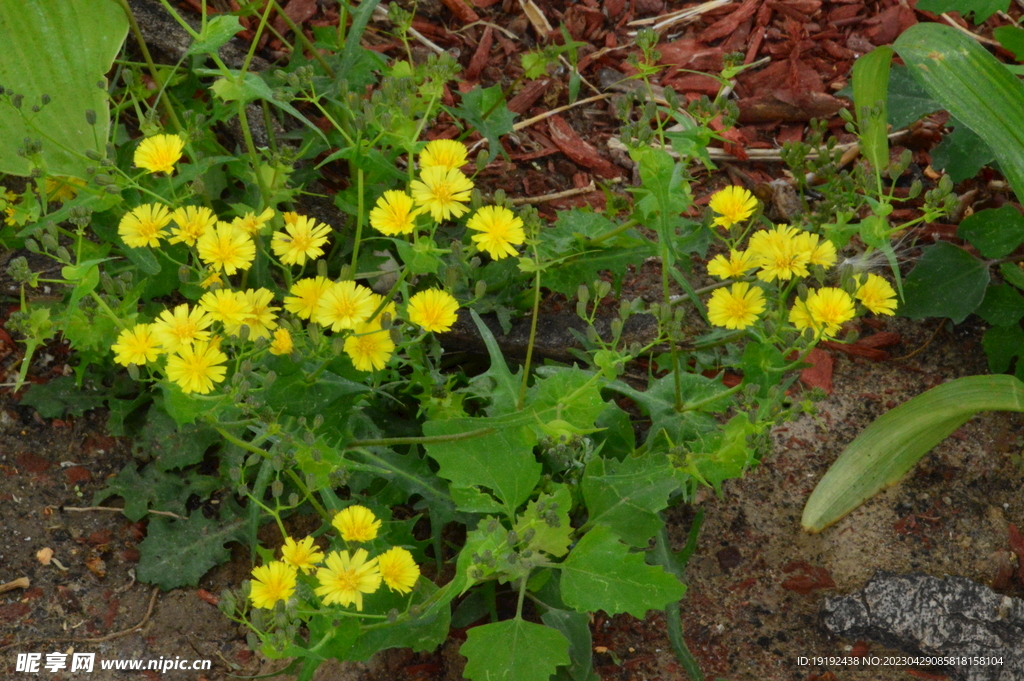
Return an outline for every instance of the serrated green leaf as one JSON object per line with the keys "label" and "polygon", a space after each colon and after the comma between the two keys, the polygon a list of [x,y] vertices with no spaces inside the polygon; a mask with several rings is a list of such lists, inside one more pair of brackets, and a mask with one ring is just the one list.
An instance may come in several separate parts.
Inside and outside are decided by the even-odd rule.
{"label": "serrated green leaf", "polygon": [[1008,326],[1015,325],[1024,315],[1024,298],[1011,287],[1007,285],[988,286],[983,302],[976,312],[987,322],[995,326]]}
{"label": "serrated green leaf", "polygon": [[967,240],[979,250],[984,258],[1001,258],[1013,252],[1024,240],[1024,217],[1012,205],[1005,205],[1000,208],[981,210],[963,219],[957,231],[957,236]]}
{"label": "serrated green leaf", "polygon": [[[415,652],[432,652],[446,640],[451,624],[451,595],[435,598],[426,609],[423,605],[440,590],[426,578],[421,577],[411,597],[411,604],[424,609],[422,613],[407,620],[381,628],[363,632],[354,643],[344,659],[357,660],[366,660],[379,651],[392,648],[410,648]],[[367,607],[376,612],[387,612],[393,608],[402,611],[409,605],[410,597],[390,591],[384,586],[376,593],[367,597]]]}
{"label": "serrated green leaf", "polygon": [[267,400],[268,406],[296,416],[308,416],[326,412],[330,409],[338,413],[337,405],[346,397],[350,401],[356,396],[369,390],[365,385],[353,382],[330,371],[323,371],[313,383],[308,382],[304,373],[300,372],[280,378],[275,382],[273,390],[268,393]]}
{"label": "serrated green leaf", "polygon": [[481,134],[488,139],[492,155],[498,153],[507,154],[499,141],[499,137],[512,132],[515,114],[507,108],[502,88],[499,84],[488,88],[478,87],[462,95],[460,106],[450,111],[456,118],[465,121]]}
{"label": "serrated green leaf", "polygon": [[980,411],[1009,411],[1024,412],[1024,384],[1012,376],[973,376],[952,380],[929,390],[882,415],[861,432],[846,448],[818,484],[805,505],[802,520],[802,527],[809,532],[819,532],[840,519],[879,491],[895,484],[931,449]]}
{"label": "serrated green leaf", "polygon": [[237,33],[243,29],[237,16],[229,14],[220,14],[208,19],[198,38],[189,46],[186,52],[188,56],[198,54],[215,53]]}
{"label": "serrated green leaf", "polygon": [[639,619],[644,619],[648,610],[663,610],[667,604],[682,599],[686,589],[684,585],[660,566],[652,566],[645,564],[643,553],[630,553],[629,548],[618,540],[610,528],[599,525],[583,536],[562,564],[561,575],[561,589],[563,599],[567,605],[580,612],[593,612],[602,610],[610,614],[626,612]]}
{"label": "serrated green leaf", "polygon": [[521,370],[513,375],[508,368],[502,352],[489,328],[475,310],[470,309],[471,316],[485,343],[490,360],[490,366],[487,371],[471,379],[471,386],[479,395],[489,397],[491,402],[486,411],[488,415],[494,417],[513,413],[517,407]]}
{"label": "serrated green leaf", "polygon": [[685,408],[688,403],[701,402],[700,409],[678,412],[675,407],[675,377],[671,373],[650,383],[646,391],[638,391],[619,381],[611,383],[606,387],[632,398],[652,420],[646,442],[653,443],[664,434],[676,445],[687,442],[719,429],[718,422],[708,412],[725,411],[734,401],[728,394],[719,399],[713,398],[726,390],[721,383],[698,374],[684,373],[679,375],[681,397]]}
{"label": "serrated green leaf", "polygon": [[754,461],[754,452],[747,444],[748,437],[759,432],[760,428],[750,422],[746,415],[736,415],[717,433],[712,434],[702,446],[694,445],[692,451],[687,458],[687,468],[679,469],[685,472],[689,470],[714,487],[717,494],[722,494],[721,483],[729,479],[741,477],[743,473]]}
{"label": "serrated green leaf", "polygon": [[965,251],[947,242],[941,242],[924,249],[921,257],[904,282],[905,302],[899,309],[899,314],[914,319],[929,317],[949,317],[955,323],[960,323],[970,314],[975,311],[983,299],[990,277],[987,265]]}
{"label": "serrated green leaf", "polygon": [[541,468],[532,451],[536,440],[531,430],[524,426],[530,414],[508,418],[469,418],[426,422],[422,428],[426,436],[451,436],[485,429],[489,431],[474,436],[447,442],[433,442],[425,445],[427,452],[440,466],[438,474],[451,482],[453,487],[482,488],[495,496],[503,504],[507,517],[514,517],[515,511],[531,494],[540,477]]}
{"label": "serrated green leaf", "polygon": [[987,330],[982,338],[982,344],[987,356],[989,370],[994,373],[1002,373],[1010,370],[1014,360],[1016,357],[1019,371],[1021,363],[1020,359],[1024,354],[1024,331],[1018,325],[1003,327],[994,327]]}
{"label": "serrated green leaf", "polygon": [[487,624],[469,629],[466,639],[459,652],[469,660],[464,671],[465,676],[473,681],[548,681],[559,665],[570,664],[569,642],[564,635],[552,628],[518,619]]}
{"label": "serrated green leaf", "polygon": [[592,429],[597,418],[605,408],[605,403],[599,394],[604,381],[592,381],[594,372],[574,367],[538,367],[537,372],[539,378],[527,392],[526,402],[534,412],[541,414],[540,423],[552,418],[559,418],[582,430]]}
{"label": "serrated green leaf", "polygon": [[778,384],[787,363],[781,352],[774,344],[751,341],[746,344],[742,358],[741,366],[745,383],[746,382],[760,387],[758,394],[762,397],[767,397],[770,388]]}
{"label": "serrated green leaf", "polygon": [[933,167],[946,172],[955,183],[974,177],[983,166],[990,164],[996,159],[996,155],[981,138],[967,126],[951,118],[946,126],[953,129],[951,133],[945,135],[939,145],[932,150]]}
{"label": "serrated green leaf", "polygon": [[[165,591],[182,586],[194,586],[208,570],[230,560],[230,552],[224,545],[234,541],[243,542],[247,539],[244,530],[245,520],[236,517],[226,521],[205,518],[201,512],[195,512],[186,520],[171,519],[157,516],[151,519],[148,526],[146,539],[138,546],[141,556],[137,570],[140,582],[157,585]],[[221,509],[223,514],[227,506],[222,504]]]}
{"label": "serrated green leaf", "polygon": [[67,414],[73,416],[80,416],[86,411],[101,407],[105,399],[104,395],[76,387],[75,378],[62,376],[51,380],[43,384],[32,384],[19,401],[21,405],[35,408],[43,418],[60,418]]}
{"label": "serrated green leaf", "polygon": [[621,461],[594,456],[587,466],[581,485],[589,514],[587,525],[608,528],[632,546],[646,546],[650,538],[658,532],[663,524],[658,512],[667,506],[669,495],[679,487],[673,468],[665,455],[648,454],[640,457],[628,456]]}
{"label": "serrated green leaf", "polygon": [[[51,174],[86,178],[85,167],[94,164],[83,155],[89,150],[104,153],[103,145],[109,136],[109,100],[104,79],[120,49],[128,30],[128,20],[122,5],[115,0],[65,0],[56,3],[46,0],[0,0],[0,35],[4,36],[3,57],[0,61],[0,84],[23,97],[20,111],[7,101],[0,102],[0,172],[26,176],[31,172],[30,159],[16,152],[26,138],[42,141],[46,170]],[[36,113],[31,108],[39,105],[44,94],[51,100]],[[88,124],[85,113],[90,110],[96,114],[94,127]]]}
{"label": "serrated green leaf", "polygon": [[207,449],[212,445],[220,441],[220,436],[216,431],[205,425],[184,424],[179,426],[165,411],[164,402],[158,397],[157,402],[150,408],[145,425],[133,445],[136,452],[144,452],[154,458],[155,465],[163,471],[186,467],[201,462]]}

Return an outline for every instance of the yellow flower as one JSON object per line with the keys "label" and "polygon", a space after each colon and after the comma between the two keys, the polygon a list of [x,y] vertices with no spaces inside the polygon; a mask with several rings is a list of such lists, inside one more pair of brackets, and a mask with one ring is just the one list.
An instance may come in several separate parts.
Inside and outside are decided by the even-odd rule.
{"label": "yellow flower", "polygon": [[208,289],[215,284],[222,284],[223,282],[220,270],[215,270],[211,272],[200,282],[200,286],[205,289]]}
{"label": "yellow flower", "polygon": [[393,547],[378,557],[378,564],[382,579],[390,590],[405,594],[411,591],[420,574],[420,569],[413,559],[411,554],[405,549],[400,547]]}
{"label": "yellow flower", "polygon": [[243,216],[235,218],[231,224],[240,229],[250,236],[254,235],[261,230],[265,223],[274,217],[274,210],[271,208],[267,208],[257,217],[254,212],[248,212]]}
{"label": "yellow flower", "polygon": [[381,522],[371,510],[361,505],[350,505],[335,515],[332,521],[333,526],[340,532],[343,541],[364,542],[376,539]]}
{"label": "yellow flower", "polygon": [[301,217],[297,212],[290,212],[282,212],[282,218],[285,225],[294,224],[298,222]]}
{"label": "yellow flower", "polygon": [[308,536],[297,543],[292,537],[287,537],[281,550],[283,562],[307,574],[313,571],[318,563],[324,559],[324,554],[315,546],[313,537]]}
{"label": "yellow flower", "polygon": [[249,341],[270,336],[270,331],[276,328],[277,324],[273,313],[281,308],[269,306],[273,299],[273,293],[266,288],[250,289],[244,292],[245,299],[249,306],[249,311],[242,322],[249,327]]}
{"label": "yellow flower", "polygon": [[265,565],[257,567],[252,570],[253,579],[250,590],[250,599],[256,608],[272,609],[278,601],[287,601],[295,591],[297,573],[296,568],[281,561],[273,561]]}
{"label": "yellow flower", "polygon": [[270,353],[276,355],[283,355],[290,354],[294,348],[292,337],[287,329],[279,328],[274,333],[274,339],[270,345]]}
{"label": "yellow flower", "polygon": [[396,190],[387,190],[378,199],[374,208],[370,211],[369,220],[372,227],[384,234],[390,236],[413,233],[415,227],[415,218],[422,210],[413,208],[413,199],[404,192]]}
{"label": "yellow flower", "polygon": [[171,244],[182,242],[192,247],[204,234],[216,224],[217,218],[209,208],[201,206],[186,206],[177,209],[171,213],[171,218],[177,226],[171,230],[173,237],[168,240]]}
{"label": "yellow flower", "polygon": [[303,319],[309,319],[315,314],[322,296],[333,284],[327,277],[318,276],[314,278],[306,278],[299,280],[293,284],[289,291],[293,295],[284,297],[284,305],[285,309]]}
{"label": "yellow flower", "polygon": [[227,370],[223,365],[227,360],[227,356],[220,350],[217,343],[197,342],[191,346],[183,345],[177,353],[169,356],[166,367],[167,378],[178,384],[185,394],[194,392],[205,394],[212,390],[214,384],[223,381]]}
{"label": "yellow flower", "polygon": [[160,238],[167,238],[167,234],[163,228],[170,222],[171,218],[166,206],[158,204],[143,204],[124,215],[119,224],[118,232],[125,244],[131,248],[152,247],[158,247]]}
{"label": "yellow flower", "polygon": [[111,348],[115,353],[115,362],[124,366],[131,364],[144,365],[157,359],[160,353],[158,340],[153,336],[151,324],[138,324],[131,328],[121,331],[116,342]]}
{"label": "yellow flower", "polygon": [[316,576],[321,585],[315,589],[315,594],[322,597],[324,605],[338,604],[344,607],[354,603],[359,612],[363,608],[363,593],[373,593],[380,587],[381,578],[376,558],[367,561],[368,553],[363,549],[358,549],[350,556],[349,551],[333,551],[325,559],[326,566],[318,569]]}
{"label": "yellow flower", "polygon": [[714,219],[714,224],[727,228],[750,217],[757,208],[758,203],[755,197],[747,190],[738,186],[729,186],[715,193],[709,201],[710,208],[720,216]]}
{"label": "yellow flower", "polygon": [[188,304],[182,304],[175,307],[173,312],[165,309],[152,325],[152,334],[161,345],[163,350],[167,352],[176,352],[183,347],[191,346],[193,342],[209,340],[210,335],[207,329],[215,319],[199,306],[195,306],[190,312]]}
{"label": "yellow flower", "polygon": [[794,303],[791,309],[788,317],[790,322],[794,324],[798,330],[803,331],[810,328],[814,329],[814,323],[810,313],[807,308],[807,302],[797,298]]}
{"label": "yellow flower", "polygon": [[422,327],[426,332],[447,332],[457,320],[457,311],[459,307],[457,300],[445,291],[431,288],[415,294],[409,299],[408,312],[409,321]]}
{"label": "yellow flower", "polygon": [[880,276],[869,273],[865,282],[861,285],[859,276],[856,280],[859,285],[854,295],[868,310],[876,314],[894,315],[897,305],[896,292],[888,282]]}
{"label": "yellow flower", "polygon": [[250,268],[256,254],[255,244],[252,239],[246,232],[232,224],[224,222],[219,222],[214,229],[209,230],[197,241],[197,245],[200,259],[206,264],[215,268],[222,268],[228,276],[233,275],[239,270],[246,270]]}
{"label": "yellow flower", "polygon": [[373,313],[375,306],[371,291],[367,288],[356,284],[353,280],[348,280],[332,284],[321,296],[315,315],[315,321],[325,327],[329,327],[335,332],[345,329],[352,329],[363,322]]}
{"label": "yellow flower", "polygon": [[184,141],[180,136],[161,134],[146,139],[141,142],[134,153],[134,165],[153,173],[161,172],[170,174],[174,169],[174,165],[180,160],[184,146]]}
{"label": "yellow flower", "polygon": [[505,207],[497,206],[486,206],[479,209],[467,222],[467,228],[482,233],[473,235],[472,239],[480,249],[486,251],[495,260],[518,254],[513,246],[522,244],[525,239],[522,220]]}
{"label": "yellow flower", "polygon": [[740,277],[750,270],[756,267],[756,258],[748,251],[738,251],[734,249],[730,249],[729,259],[723,254],[716,255],[708,264],[707,269],[708,273],[721,279]]}
{"label": "yellow flower", "polygon": [[808,261],[810,265],[819,265],[827,268],[832,266],[836,263],[837,257],[837,253],[835,247],[829,239],[820,240],[819,235],[804,231],[799,234],[796,238],[798,249],[808,254]]}
{"label": "yellow flower", "polygon": [[45,190],[48,200],[53,201],[59,201],[63,203],[67,200],[73,200],[77,195],[78,189],[85,186],[85,181],[76,177],[60,176],[47,176],[45,182]]}
{"label": "yellow flower", "polygon": [[11,191],[7,191],[2,195],[6,205],[4,209],[5,215],[5,224],[12,226],[18,224],[14,216],[16,210],[15,206],[19,198],[17,194]]}
{"label": "yellow flower", "polygon": [[323,255],[323,246],[327,241],[327,236],[332,228],[325,224],[319,224],[313,219],[301,215],[296,221],[285,224],[285,231],[280,231],[273,234],[271,245],[274,253],[280,257],[283,264],[304,266],[307,258],[313,260]]}
{"label": "yellow flower", "polygon": [[765,308],[765,300],[762,290],[745,282],[740,282],[732,285],[730,289],[721,288],[714,291],[708,303],[708,316],[712,324],[730,329],[744,329],[750,326],[757,320],[758,316]]}
{"label": "yellow flower", "polygon": [[199,305],[210,314],[213,320],[222,322],[225,332],[231,335],[237,335],[241,325],[245,323],[247,316],[251,314],[251,306],[243,292],[223,288],[204,294],[199,301]]}
{"label": "yellow flower", "polygon": [[410,189],[416,205],[426,208],[436,222],[441,222],[452,217],[459,218],[469,210],[463,203],[469,202],[474,183],[458,170],[451,170],[438,166],[424,168],[421,172],[421,180],[410,182]]}
{"label": "yellow flower", "polygon": [[455,140],[441,139],[429,142],[421,152],[419,159],[420,168],[437,167],[442,167],[448,170],[459,169],[467,163],[468,150],[463,143]]}
{"label": "yellow flower", "polygon": [[755,255],[757,265],[762,269],[756,274],[759,279],[769,282],[777,278],[783,281],[788,281],[794,276],[803,277],[809,274],[807,267],[813,251],[806,248],[807,240],[801,237],[799,230],[785,225],[781,225],[772,230],[759,231],[750,240],[747,250]]}
{"label": "yellow flower", "polygon": [[347,336],[344,343],[344,350],[351,360],[355,368],[360,371],[370,371],[383,369],[389,360],[395,348],[389,331],[382,329],[380,324],[375,320],[374,322],[357,324],[352,335]]}
{"label": "yellow flower", "polygon": [[806,306],[814,328],[820,332],[830,336],[838,332],[841,324],[853,318],[855,314],[855,309],[853,300],[849,294],[841,289],[829,287],[824,287],[810,293],[807,298]]}

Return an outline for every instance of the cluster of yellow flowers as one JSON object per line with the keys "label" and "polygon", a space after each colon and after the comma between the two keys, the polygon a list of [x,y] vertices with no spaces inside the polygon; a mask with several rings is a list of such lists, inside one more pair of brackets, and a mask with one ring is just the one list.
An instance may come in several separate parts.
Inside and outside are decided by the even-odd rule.
{"label": "cluster of yellow flowers", "polygon": [[[278,326],[272,292],[264,288],[239,291],[221,287],[206,293],[195,306],[183,304],[163,313],[151,324],[138,324],[122,332],[113,347],[116,362],[126,366],[150,364],[167,353],[166,375],[187,393],[208,393],[225,378],[227,356],[219,348],[223,335],[238,336],[245,325],[250,339],[271,338],[270,353],[281,355],[292,353],[294,345],[288,329]],[[211,209],[201,206],[186,206],[173,210],[163,204],[142,204],[121,218],[118,233],[131,248],[159,247],[161,239],[190,246],[206,273],[202,287],[224,286],[223,278],[251,268],[256,255],[256,238],[277,213],[269,208],[257,215],[252,211],[229,222],[219,220]],[[334,332],[349,331],[343,347],[358,371],[380,370],[387,364],[396,348],[390,332],[384,326],[384,316],[396,317],[395,303],[350,280],[335,282],[319,276],[297,280],[283,299],[283,308],[302,320],[312,321]],[[284,228],[271,236],[271,248],[284,265],[301,266],[322,256],[331,230],[329,226],[293,212],[282,213]],[[457,319],[458,302],[446,291],[431,288],[410,296],[407,306],[407,319],[427,332],[447,332]],[[185,145],[177,135],[159,135],[143,141],[136,151],[134,164],[151,172],[172,173]],[[434,146],[421,156],[431,162],[455,163],[447,145]],[[457,183],[460,171],[450,168],[446,171]],[[465,162],[465,147],[453,141],[461,150]]]}
{"label": "cluster of yellow flowers", "polygon": [[[837,253],[832,243],[815,234],[786,225],[779,225],[771,229],[758,230],[749,238],[746,250],[730,249],[729,255],[719,254],[708,263],[708,273],[721,279],[735,279],[755,273],[758,280],[765,282],[786,282],[809,276],[811,266],[831,267],[836,263]],[[839,287],[822,287],[810,291],[805,299],[796,299],[787,319],[800,331],[811,329],[818,336],[835,336],[843,323],[853,318],[856,312],[855,298],[868,310],[876,314],[894,315],[896,307],[896,292],[884,278],[874,274],[854,279],[855,289],[852,295]],[[708,302],[708,317],[713,324],[730,329],[744,329],[754,324],[766,307],[764,292],[760,286],[744,281],[715,290]],[[750,217],[757,208],[757,201],[748,191],[740,187],[730,186],[715,194],[708,205],[719,215],[714,219],[715,224],[728,228]]]}
{"label": "cluster of yellow flowers", "polygon": [[[435,223],[454,218],[459,218],[469,211],[468,205],[474,183],[460,171],[467,162],[468,149],[461,142],[450,140],[436,140],[428,143],[419,156],[420,179],[410,182],[410,194],[397,190],[385,191],[369,214],[370,226],[386,235],[412,234],[416,228],[416,217],[428,212]],[[484,206],[467,220],[466,227],[476,233],[471,237],[479,249],[485,251],[495,260],[518,254],[514,247],[525,242],[523,222],[508,209],[500,206]]]}
{"label": "cluster of yellow flowers", "polygon": [[[409,551],[400,547],[393,547],[371,559],[365,549],[331,551],[326,556],[315,546],[313,537],[308,536],[297,542],[289,536],[281,549],[282,559],[252,569],[250,599],[255,607],[271,609],[279,601],[287,601],[294,593],[299,572],[307,575],[315,570],[319,586],[313,591],[321,598],[324,605],[338,604],[343,607],[355,604],[357,611],[363,611],[363,594],[372,594],[378,590],[382,582],[393,592],[408,594],[420,576],[420,570]],[[368,508],[353,504],[335,515],[332,524],[345,542],[361,543],[375,540],[381,523]]]}

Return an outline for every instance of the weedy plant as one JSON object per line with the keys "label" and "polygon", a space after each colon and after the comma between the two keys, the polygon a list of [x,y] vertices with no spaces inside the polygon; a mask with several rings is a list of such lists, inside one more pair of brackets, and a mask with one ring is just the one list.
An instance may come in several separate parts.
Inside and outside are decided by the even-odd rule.
{"label": "weedy plant", "polygon": [[[813,399],[787,395],[808,353],[860,314],[894,314],[897,291],[874,272],[839,278],[835,240],[801,227],[770,224],[749,191],[731,186],[713,195],[707,216],[694,209],[690,169],[714,134],[710,121],[735,115],[721,100],[624,108],[624,138],[642,179],[620,216],[573,209],[546,226],[532,209],[513,210],[500,192],[485,200],[473,181],[489,157],[455,140],[421,141],[456,65],[447,58],[387,63],[358,42],[375,3],[364,1],[336,31],[318,31],[308,61],[298,46],[288,67],[261,73],[226,67],[216,51],[239,27],[236,15],[205,17],[183,64],[165,68],[118,58],[107,108],[59,101],[92,125],[98,139],[86,149],[46,136],[17,83],[5,84],[0,110],[37,134],[21,147],[28,187],[7,197],[6,245],[23,246],[40,260],[12,259],[7,271],[21,286],[21,310],[7,325],[24,337],[23,382],[34,350],[59,333],[77,352],[76,375],[31,388],[22,399],[47,415],[107,404],[111,433],[134,435],[139,464],[124,468],[93,501],[123,496],[128,519],[150,516],[137,577],[167,589],[191,583],[228,556],[225,544],[237,540],[254,548],[253,578],[220,596],[223,613],[250,628],[252,646],[272,658],[290,658],[304,680],[326,659],[363,659],[389,646],[431,651],[456,627],[475,623],[461,649],[469,678],[592,679],[589,614],[666,610],[670,639],[692,678],[703,678],[683,641],[679,613],[683,568],[695,544],[699,518],[684,551],[670,551],[662,511],[741,475],[766,452],[771,425],[813,409]],[[533,359],[543,289],[575,297],[584,332],[573,365],[540,364]],[[447,112],[487,139],[495,154],[512,120],[499,87],[470,91]],[[606,334],[598,331],[600,313],[621,273],[654,253],[661,259],[661,301],[620,301]],[[298,210],[318,167],[344,161],[331,222]],[[471,372],[445,352],[442,335],[460,323],[477,331],[488,353],[488,369]],[[526,357],[509,361],[482,315],[493,312],[501,323],[527,311],[532,325]],[[81,174],[51,175],[47,164],[55,148],[83,164]],[[622,333],[630,316],[651,314],[657,331],[641,341]],[[257,22],[256,46],[274,2],[243,7]],[[212,126],[235,122],[238,148],[226,148]],[[280,545],[260,545],[256,530],[270,522],[280,531]],[[646,389],[624,375],[637,360],[647,360]],[[217,501],[215,515],[185,508],[188,497]],[[392,6],[397,34],[404,42],[411,18]],[[145,69],[159,86],[155,101],[140,83]],[[251,122],[261,117],[267,140],[257,146]],[[133,140],[125,119],[132,111],[143,135]],[[60,290],[59,300],[37,298],[40,285]],[[292,534],[298,516],[313,518],[308,532]],[[59,265],[61,277],[44,276],[46,258]],[[699,266],[713,242],[718,252],[705,267]],[[649,35],[642,59],[655,60]],[[58,105],[58,92],[38,107]]]}

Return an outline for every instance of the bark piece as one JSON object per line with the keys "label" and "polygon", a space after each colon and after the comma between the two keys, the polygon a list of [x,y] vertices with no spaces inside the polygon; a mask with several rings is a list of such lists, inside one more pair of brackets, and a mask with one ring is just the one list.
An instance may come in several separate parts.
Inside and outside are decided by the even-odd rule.
{"label": "bark piece", "polygon": [[603,177],[610,178],[620,177],[623,173],[621,169],[599,155],[596,149],[581,138],[561,116],[555,115],[548,119],[550,133],[552,140],[566,156],[576,163],[592,170]]}
{"label": "bark piece", "polygon": [[464,24],[474,23],[480,20],[479,15],[462,0],[442,0],[443,4]]}
{"label": "bark piece", "polygon": [[1024,600],[1003,596],[966,578],[947,576],[941,579],[919,573],[901,575],[880,571],[860,591],[846,596],[825,599],[821,611],[823,626],[832,633],[845,638],[866,638],[911,654],[925,656],[1002,658],[1002,664],[959,664],[943,667],[953,681],[1018,681],[1024,677]]}

